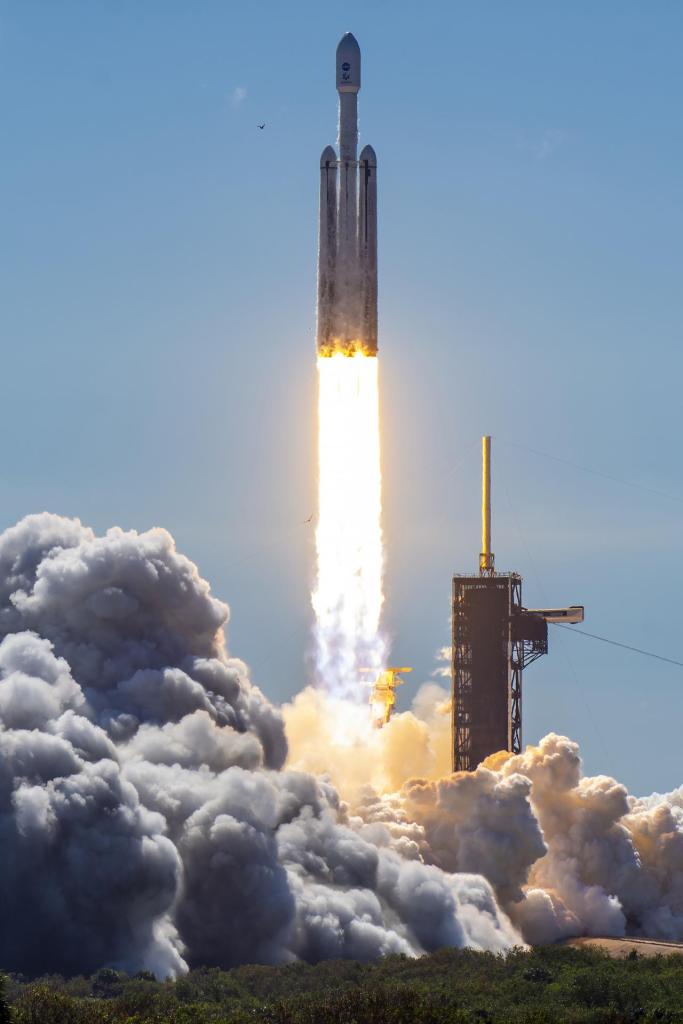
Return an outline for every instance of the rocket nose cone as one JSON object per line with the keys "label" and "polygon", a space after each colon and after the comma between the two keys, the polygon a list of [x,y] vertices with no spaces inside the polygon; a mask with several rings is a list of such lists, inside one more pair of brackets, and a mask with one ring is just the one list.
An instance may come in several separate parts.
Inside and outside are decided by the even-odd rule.
{"label": "rocket nose cone", "polygon": [[346,47],[354,49],[360,55],[360,47],[353,33],[347,32],[342,36],[338,45],[338,52],[341,47]]}
{"label": "rocket nose cone", "polygon": [[334,149],[328,145],[323,151],[321,158],[321,168],[325,168],[329,164],[336,164],[337,157]]}
{"label": "rocket nose cone", "polygon": [[361,55],[359,44],[351,32],[344,34],[338,45],[336,53],[336,84],[339,91],[357,92],[360,88]]}
{"label": "rocket nose cone", "polygon": [[362,163],[366,163],[372,167],[377,167],[377,158],[374,150],[372,146],[366,145],[360,153],[359,161]]}

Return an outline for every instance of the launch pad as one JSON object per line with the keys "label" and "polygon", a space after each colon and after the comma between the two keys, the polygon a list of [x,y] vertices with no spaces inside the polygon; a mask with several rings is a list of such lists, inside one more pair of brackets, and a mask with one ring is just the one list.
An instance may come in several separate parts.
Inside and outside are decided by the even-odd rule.
{"label": "launch pad", "polygon": [[472,771],[490,755],[499,751],[522,752],[522,691],[523,669],[548,652],[548,622],[583,622],[584,608],[580,606],[552,609],[526,609],[522,602],[522,577],[517,573],[496,573],[491,549],[490,436],[482,438],[482,550],[479,561],[479,574],[454,574],[452,585],[452,771]]}

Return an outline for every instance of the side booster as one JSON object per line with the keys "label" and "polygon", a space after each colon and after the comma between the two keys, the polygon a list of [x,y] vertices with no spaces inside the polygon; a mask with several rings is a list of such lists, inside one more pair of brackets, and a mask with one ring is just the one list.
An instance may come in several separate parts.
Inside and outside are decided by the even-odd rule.
{"label": "side booster", "polygon": [[377,354],[377,211],[376,156],[371,146],[365,146],[358,159],[357,99],[361,83],[361,57],[359,45],[351,32],[342,37],[336,52],[336,85],[339,96],[339,157],[330,145],[323,151],[320,166],[321,171],[319,227],[317,348],[320,355],[327,356],[339,351],[349,354],[360,351],[372,356]]}

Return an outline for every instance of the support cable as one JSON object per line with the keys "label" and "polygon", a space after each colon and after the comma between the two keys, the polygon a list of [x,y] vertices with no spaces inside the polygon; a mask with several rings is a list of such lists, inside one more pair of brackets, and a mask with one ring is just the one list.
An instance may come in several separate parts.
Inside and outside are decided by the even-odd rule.
{"label": "support cable", "polygon": [[683,497],[671,494],[634,481],[630,481],[580,464],[570,460],[521,444],[509,441],[503,441],[508,445],[546,459],[563,464],[575,469],[627,487],[632,488],[679,503],[683,502]]}
{"label": "support cable", "polygon": [[549,623],[557,628],[567,630],[571,632],[579,633],[584,636],[624,649],[658,660],[677,666],[683,667],[683,662],[679,661],[648,651],[600,636],[577,628],[571,625],[565,625],[558,623]]}

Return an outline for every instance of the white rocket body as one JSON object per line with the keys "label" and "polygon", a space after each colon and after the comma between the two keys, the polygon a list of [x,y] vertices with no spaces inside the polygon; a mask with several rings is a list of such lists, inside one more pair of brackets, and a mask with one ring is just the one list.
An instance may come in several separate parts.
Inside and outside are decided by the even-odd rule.
{"label": "white rocket body", "polygon": [[320,165],[321,173],[318,275],[318,311],[317,344],[319,355],[330,355],[336,351],[350,353],[360,350],[372,355],[377,354],[377,216],[376,157],[373,148],[367,145],[358,157],[357,99],[360,88],[361,59],[359,46],[353,35],[347,32],[339,43],[336,55],[336,84],[339,95],[339,156],[330,145],[323,152]]}

